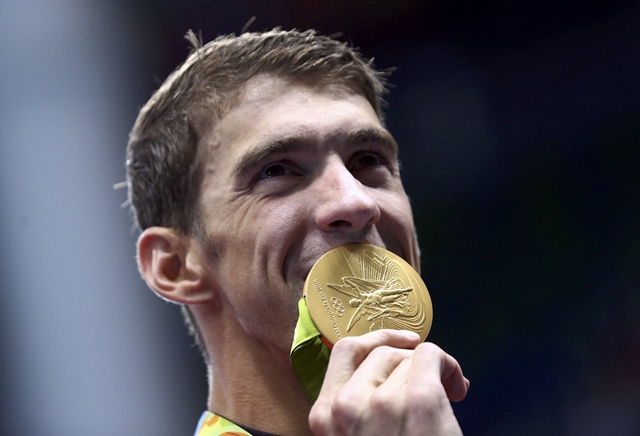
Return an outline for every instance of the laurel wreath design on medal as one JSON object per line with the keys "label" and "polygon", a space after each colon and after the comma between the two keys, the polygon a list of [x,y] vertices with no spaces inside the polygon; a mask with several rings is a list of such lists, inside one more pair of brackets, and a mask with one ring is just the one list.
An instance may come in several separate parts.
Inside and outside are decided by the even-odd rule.
{"label": "laurel wreath design on medal", "polygon": [[368,245],[349,245],[332,250],[319,260],[310,273],[305,286],[305,294],[311,316],[321,332],[333,343],[346,335],[357,335],[384,328],[412,330],[419,333],[424,340],[430,328],[432,319],[431,301],[426,287],[415,270],[402,259],[390,252],[381,248]]}

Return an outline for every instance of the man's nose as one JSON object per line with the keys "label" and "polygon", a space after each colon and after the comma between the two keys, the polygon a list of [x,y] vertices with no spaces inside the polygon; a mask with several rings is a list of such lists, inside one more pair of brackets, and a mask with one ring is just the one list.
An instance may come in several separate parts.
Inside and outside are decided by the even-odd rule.
{"label": "man's nose", "polygon": [[317,226],[322,230],[327,232],[340,231],[356,232],[366,227],[376,224],[380,218],[380,209],[375,199],[367,192],[367,188],[348,170],[340,159],[334,159],[325,166],[321,176],[316,181],[320,200],[315,209],[315,217]]}

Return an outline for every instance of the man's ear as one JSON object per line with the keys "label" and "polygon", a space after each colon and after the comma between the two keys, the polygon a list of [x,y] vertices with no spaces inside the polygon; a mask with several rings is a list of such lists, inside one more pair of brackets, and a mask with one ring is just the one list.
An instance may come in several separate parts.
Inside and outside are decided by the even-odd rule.
{"label": "man's ear", "polygon": [[165,299],[182,304],[198,304],[206,302],[214,296],[214,292],[206,276],[206,271],[203,267],[204,261],[204,251],[197,241],[170,228],[158,227],[150,227],[143,231],[138,241],[138,262],[141,273],[149,286],[160,296]]}

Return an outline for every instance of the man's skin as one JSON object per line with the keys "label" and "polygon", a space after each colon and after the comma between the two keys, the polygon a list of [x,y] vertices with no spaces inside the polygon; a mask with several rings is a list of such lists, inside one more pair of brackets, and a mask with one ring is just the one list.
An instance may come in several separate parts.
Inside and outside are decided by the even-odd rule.
{"label": "man's skin", "polygon": [[365,98],[342,87],[320,87],[262,75],[248,82],[239,98],[206,139],[206,151],[199,158],[207,160],[201,191],[201,214],[206,241],[167,228],[153,227],[145,230],[138,241],[139,266],[148,284],[163,298],[191,306],[211,355],[209,410],[246,426],[284,435],[314,434],[452,434],[461,433],[449,402],[464,399],[469,384],[456,361],[433,344],[420,344],[416,333],[385,330],[339,341],[334,347],[322,392],[314,405],[307,399],[290,366],[289,354],[305,278],[317,259],[332,248],[351,243],[371,243],[398,254],[419,271],[419,254],[410,204],[401,183],[396,145]]}

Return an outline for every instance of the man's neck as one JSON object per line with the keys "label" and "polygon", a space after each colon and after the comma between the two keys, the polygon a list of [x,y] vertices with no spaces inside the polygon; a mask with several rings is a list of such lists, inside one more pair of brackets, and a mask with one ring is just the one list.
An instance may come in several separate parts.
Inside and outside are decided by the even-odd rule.
{"label": "man's neck", "polygon": [[266,432],[284,435],[301,435],[309,433],[308,418],[311,402],[306,396],[291,367],[286,353],[250,336],[238,325],[231,322],[231,326],[218,330],[219,335],[212,344],[211,361],[209,368],[210,391],[208,409],[238,424]]}

